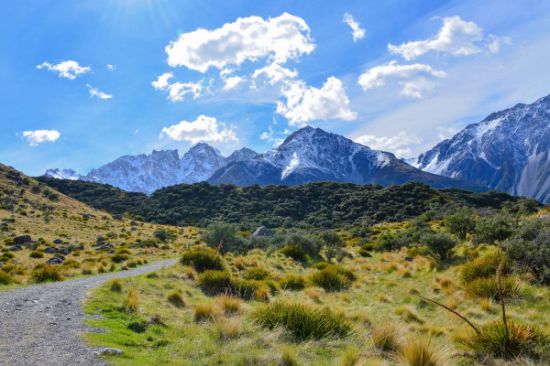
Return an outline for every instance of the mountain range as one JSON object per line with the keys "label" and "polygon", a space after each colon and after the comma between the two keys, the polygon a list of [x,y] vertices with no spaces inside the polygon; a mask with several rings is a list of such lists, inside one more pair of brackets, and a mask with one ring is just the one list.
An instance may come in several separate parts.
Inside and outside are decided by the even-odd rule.
{"label": "mountain range", "polygon": [[70,170],[50,169],[44,175],[55,178],[63,178],[63,172],[71,172],[67,178],[107,184],[132,192],[141,192],[149,194],[161,188],[183,183],[189,184],[204,181],[214,184],[234,184],[239,186],[276,184],[293,185],[324,181],[345,182],[360,184],[379,184],[385,186],[405,183],[413,181],[425,183],[436,188],[462,188],[477,191],[485,190],[483,186],[422,171],[398,159],[391,153],[371,149],[339,135],[327,132],[319,128],[305,127],[287,137],[281,145],[262,155],[247,148],[237,150],[227,157],[223,157],[218,150],[204,143],[196,144],[180,158],[177,150],[154,151],[150,154],[130,155],[121,157],[80,177]]}
{"label": "mountain range", "polygon": [[212,184],[234,184],[240,186],[257,185],[295,185],[323,181],[346,182],[360,184],[378,184],[386,186],[414,181],[424,183],[436,188],[461,188],[476,191],[492,189],[512,194],[535,198],[544,203],[550,202],[550,96],[546,96],[529,105],[519,104],[511,108],[491,114],[479,123],[471,124],[451,138],[443,141],[430,150],[420,155],[416,161],[398,159],[391,153],[372,149],[342,136],[311,127],[305,127],[288,136],[281,145],[265,153],[261,154],[247,148],[237,150],[227,157],[222,156],[218,150],[205,143],[196,144],[180,158],[177,150],[154,151],[150,154],[123,156],[82,176],[69,169],[49,169],[45,175],[53,178],[76,179],[107,184],[132,192],[141,192],[149,194],[161,188],[178,184],[206,181]]}
{"label": "mountain range", "polygon": [[491,114],[479,123],[471,124],[451,138],[443,141],[430,150],[420,155],[416,166],[425,171],[444,176],[465,180],[510,194],[535,198],[544,203],[550,203],[550,95],[538,100],[531,104],[518,104],[511,108]]}

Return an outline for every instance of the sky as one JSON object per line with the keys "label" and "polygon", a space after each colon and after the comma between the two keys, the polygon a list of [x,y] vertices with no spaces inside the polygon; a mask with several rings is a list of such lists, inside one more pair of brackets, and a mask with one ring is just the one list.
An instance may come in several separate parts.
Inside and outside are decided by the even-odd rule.
{"label": "sky", "polygon": [[550,93],[550,1],[519,0],[449,1],[390,0],[386,1],[280,1],[78,0],[4,0],[0,18],[0,161],[31,175],[39,175],[49,168],[72,168],[83,174],[123,155],[149,153],[154,149],[178,149],[181,154],[198,142],[207,142],[227,155],[244,145],[262,153],[274,147],[293,131],[310,124],[405,158],[414,157],[491,113],[520,103],[530,103]]}

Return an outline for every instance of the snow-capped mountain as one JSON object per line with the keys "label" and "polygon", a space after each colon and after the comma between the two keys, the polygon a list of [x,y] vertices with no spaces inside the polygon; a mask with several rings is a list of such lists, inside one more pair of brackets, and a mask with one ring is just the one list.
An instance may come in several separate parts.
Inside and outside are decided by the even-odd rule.
{"label": "snow-capped mountain", "polygon": [[62,169],[57,168],[53,169],[48,169],[44,174],[44,176],[52,178],[58,179],[77,180],[81,178],[81,177],[82,176],[72,169]]}
{"label": "snow-capped mountain", "polygon": [[177,183],[194,183],[207,180],[213,173],[225,164],[225,159],[218,150],[205,143],[198,143],[189,150],[182,158],[180,163],[182,171],[182,179]]}
{"label": "snow-capped mountain", "polygon": [[165,186],[174,185],[182,182],[184,176],[179,155],[177,150],[157,151],[153,150],[151,154],[142,154],[135,156],[129,155],[123,156],[99,168],[91,170],[82,180],[108,184],[128,191],[150,193]]}
{"label": "snow-capped mountain", "polygon": [[550,95],[528,105],[519,104],[511,108],[491,114],[481,122],[470,125],[450,139],[443,141],[430,150],[418,157],[418,167],[428,172],[470,181],[507,193],[535,198],[544,203],[550,203]]}
{"label": "snow-capped mountain", "polygon": [[342,136],[326,132],[318,128],[304,127],[291,135],[278,147],[264,154],[255,156],[251,159],[232,162],[218,170],[208,181],[213,184],[230,183],[238,185],[264,184],[284,184],[293,185],[321,181],[347,182],[360,184],[371,183],[386,185],[399,184],[412,181],[423,182],[436,187],[459,187],[482,191],[483,187],[423,172],[399,160],[391,153],[373,150],[368,147],[354,142]]}

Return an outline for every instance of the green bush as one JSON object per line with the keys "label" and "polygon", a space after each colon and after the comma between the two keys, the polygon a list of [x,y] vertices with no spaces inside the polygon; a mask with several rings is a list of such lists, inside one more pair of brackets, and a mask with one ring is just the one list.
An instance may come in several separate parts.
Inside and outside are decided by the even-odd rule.
{"label": "green bush", "polygon": [[550,229],[545,229],[535,234],[529,234],[523,233],[524,238],[532,237],[532,239],[510,239],[504,242],[502,246],[513,264],[520,270],[532,273],[539,282],[546,285],[550,284]]}
{"label": "green bush", "polygon": [[52,265],[44,264],[37,264],[32,271],[32,277],[36,282],[57,281],[63,281],[63,275],[60,268],[56,266]]}
{"label": "green bush", "polygon": [[430,233],[422,236],[421,241],[424,244],[435,254],[442,259],[447,259],[451,251],[455,246],[456,242],[449,235],[442,233]]}
{"label": "green bush", "polygon": [[[497,301],[500,297],[497,283],[496,276],[492,276],[490,277],[484,277],[478,278],[470,282],[464,284],[465,292],[472,297],[491,298]],[[506,276],[502,278],[502,290],[504,297],[513,297],[517,296],[520,290],[518,280],[514,277]]]}
{"label": "green bush", "polygon": [[167,242],[172,241],[176,238],[176,234],[167,230],[163,228],[159,228],[155,230],[153,234],[155,238],[162,242]]}
{"label": "green bush", "polygon": [[306,252],[300,248],[293,245],[285,245],[280,251],[280,253],[295,260],[295,261],[302,262],[306,262],[308,258],[308,256]]}
{"label": "green bush", "polygon": [[351,284],[355,279],[355,275],[351,271],[347,270],[340,266],[330,265],[314,273],[311,277],[311,281],[315,286],[321,287],[327,291],[340,291],[349,288]]}
{"label": "green bush", "polygon": [[214,295],[222,293],[226,293],[230,292],[231,280],[231,276],[229,272],[222,270],[207,270],[199,274],[198,278],[198,282],[202,290],[206,293],[210,295]]}
{"label": "green bush", "polygon": [[232,294],[246,300],[254,299],[256,292],[265,289],[269,294],[270,290],[268,285],[264,281],[250,280],[246,280],[232,279],[230,286],[231,294]]}
{"label": "green bush", "polygon": [[298,275],[291,274],[287,274],[279,281],[281,288],[290,290],[297,291],[301,290],[305,288],[305,281],[303,277]]}
{"label": "green bush", "polygon": [[29,255],[30,258],[36,258],[34,259],[43,258],[44,256],[43,252],[39,251],[32,251]]}
{"label": "green bush", "polygon": [[221,223],[216,223],[208,226],[207,230],[203,234],[203,239],[209,247],[217,249],[222,253],[233,252],[243,252],[245,249],[243,238],[239,236],[236,226],[231,224]]}
{"label": "green bush", "polygon": [[497,214],[489,217],[480,219],[477,223],[474,233],[474,243],[480,243],[493,244],[498,241],[502,241],[508,239],[514,232],[514,225],[512,219],[509,217],[501,214]]}
{"label": "green bush", "polygon": [[[494,277],[500,264],[503,259],[506,261],[505,257],[501,254],[497,253],[492,253],[475,259],[464,264],[460,273],[461,280],[465,285],[479,278]],[[509,267],[505,266],[505,270]]]}
{"label": "green bush", "polygon": [[200,247],[195,247],[183,253],[181,260],[181,264],[192,266],[196,271],[201,272],[208,270],[224,270],[225,266],[224,265],[223,260],[219,254],[216,250],[210,248]]}
{"label": "green bush", "polygon": [[468,234],[473,233],[476,225],[472,210],[464,208],[450,215],[445,216],[444,221],[444,225],[450,233],[457,236],[460,240],[464,240]]}
{"label": "green bush", "polygon": [[351,324],[342,316],[336,314],[329,309],[295,302],[276,301],[259,308],[253,313],[252,318],[261,326],[270,329],[277,327],[282,327],[293,335],[299,340],[315,339],[319,339],[327,337],[332,338],[344,337],[350,333],[352,329]]}
{"label": "green bush", "polygon": [[338,258],[342,256],[344,246],[344,242],[336,232],[332,231],[326,231],[320,234],[320,238],[325,248],[326,257],[329,262],[333,258]]}

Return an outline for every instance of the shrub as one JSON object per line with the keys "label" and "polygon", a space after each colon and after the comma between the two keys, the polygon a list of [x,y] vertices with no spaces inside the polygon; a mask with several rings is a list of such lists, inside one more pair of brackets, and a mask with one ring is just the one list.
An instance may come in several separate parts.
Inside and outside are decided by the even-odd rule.
{"label": "shrub", "polygon": [[13,278],[10,274],[3,272],[5,271],[0,270],[0,285],[9,285],[13,283]]}
{"label": "shrub", "polygon": [[195,305],[193,313],[193,317],[195,322],[210,321],[212,321],[216,319],[217,315],[216,311],[213,305],[209,303],[205,304],[199,304]]}
{"label": "shrub", "polygon": [[[478,297],[494,299],[499,299],[499,291],[496,278],[497,277],[493,276],[491,277],[484,277],[478,278],[470,282],[464,284],[466,293],[473,297]],[[518,295],[520,289],[518,280],[514,277],[507,276],[502,278],[502,292],[505,297],[513,297]]]}
{"label": "shrub", "polygon": [[177,308],[181,308],[185,306],[185,302],[180,291],[174,291],[168,295],[167,299],[169,303],[170,303]]}
{"label": "shrub", "polygon": [[115,279],[111,281],[110,287],[110,291],[115,292],[116,292],[120,293],[122,290],[122,283],[119,279]]}
{"label": "shrub", "polygon": [[261,289],[266,289],[269,293],[269,289],[266,284],[266,283],[262,281],[250,280],[241,280],[233,279],[231,282],[231,293],[243,299],[248,300],[255,298],[257,291]]}
{"label": "shrub", "polygon": [[474,243],[480,243],[493,244],[498,241],[502,241],[509,238],[513,233],[513,223],[510,217],[502,215],[496,215],[489,217],[480,219],[476,225],[474,233]]}
{"label": "shrub", "polygon": [[280,251],[280,253],[295,260],[299,262],[303,262],[307,261],[308,256],[306,252],[300,248],[296,246],[292,245],[285,245]]}
{"label": "shrub", "polygon": [[230,291],[231,281],[231,277],[230,273],[226,271],[214,270],[207,270],[198,275],[198,281],[201,288],[205,293],[212,295],[228,292]]}
{"label": "shrub", "polygon": [[247,269],[245,273],[243,274],[243,278],[251,280],[264,280],[270,277],[271,276],[269,271],[263,268],[257,267],[254,267]]}
{"label": "shrub", "polygon": [[31,275],[33,279],[37,282],[56,281],[63,281],[63,275],[60,268],[56,266],[52,265],[44,264],[39,264],[34,267]]}
{"label": "shrub", "polygon": [[442,364],[441,356],[435,351],[433,349],[430,343],[430,340],[426,340],[421,338],[422,339],[415,339],[410,341],[400,349],[400,358],[403,364],[409,366],[438,366]]}
{"label": "shrub", "polygon": [[325,231],[319,236],[326,250],[326,257],[329,262],[333,258],[341,257],[343,251],[344,243],[340,237],[336,232],[332,231]]}
{"label": "shrub", "polygon": [[456,243],[451,237],[443,233],[428,233],[430,234],[423,235],[421,240],[423,244],[427,245],[428,248],[441,259],[447,259],[451,250],[455,247]]}
{"label": "shrub", "polygon": [[305,281],[303,277],[298,275],[291,274],[287,274],[289,275],[286,275],[279,281],[281,288],[290,290],[297,291],[301,290],[305,288]]}
{"label": "shrub", "polygon": [[210,224],[202,237],[205,243],[210,247],[218,249],[221,253],[234,252],[242,252],[245,248],[243,240],[239,235],[235,225],[223,223]]}
{"label": "shrub", "polygon": [[508,327],[506,328],[503,322],[499,320],[492,322],[486,323],[479,328],[479,332],[470,331],[466,336],[459,339],[462,343],[472,350],[481,354],[510,359],[523,356],[539,357],[549,351],[550,339],[541,333],[538,329],[519,323],[508,321]]}
{"label": "shrub", "polygon": [[224,268],[223,260],[217,251],[210,248],[200,247],[195,247],[183,253],[181,260],[181,264],[192,266],[196,271],[201,272],[207,270],[223,270]]}
{"label": "shrub", "polygon": [[252,315],[253,319],[261,326],[270,329],[281,326],[299,340],[314,339],[320,339],[326,337],[344,337],[350,333],[352,329],[351,325],[343,316],[335,314],[328,308],[323,308],[296,302],[291,302],[277,301],[258,308]]}
{"label": "shrub", "polygon": [[338,291],[349,288],[353,280],[355,280],[355,277],[352,272],[347,270],[340,266],[330,265],[321,270],[318,271],[311,276],[311,282],[315,285],[324,289],[327,291]]}
{"label": "shrub", "polygon": [[130,313],[134,313],[138,311],[139,305],[139,294],[137,290],[135,289],[131,289],[128,294],[126,304],[126,310]]}
{"label": "shrub", "polygon": [[144,321],[135,321],[133,322],[132,322],[126,327],[130,330],[136,333],[143,333],[146,331],[147,325]]}
{"label": "shrub", "polygon": [[158,240],[162,242],[168,242],[173,240],[177,237],[176,236],[175,234],[163,228],[159,228],[154,231],[153,236]]}
{"label": "shrub", "polygon": [[450,233],[457,236],[460,240],[464,240],[468,234],[473,232],[475,228],[476,224],[472,211],[466,208],[462,208],[464,209],[459,210],[453,214],[449,215],[444,218],[444,225]]}
{"label": "shrub", "polygon": [[504,242],[502,246],[510,259],[519,270],[531,272],[540,283],[546,284],[550,284],[550,229],[545,229],[533,235],[532,239],[529,239],[529,235],[525,235],[528,239],[511,239]]}
{"label": "shrub", "polygon": [[398,329],[394,324],[390,323],[386,323],[377,325],[373,328],[371,337],[375,348],[383,352],[396,352],[401,346],[401,342],[399,334]]}
{"label": "shrub", "polygon": [[44,256],[43,252],[39,251],[32,251],[29,255],[30,258],[36,258],[34,259],[43,258]]}

